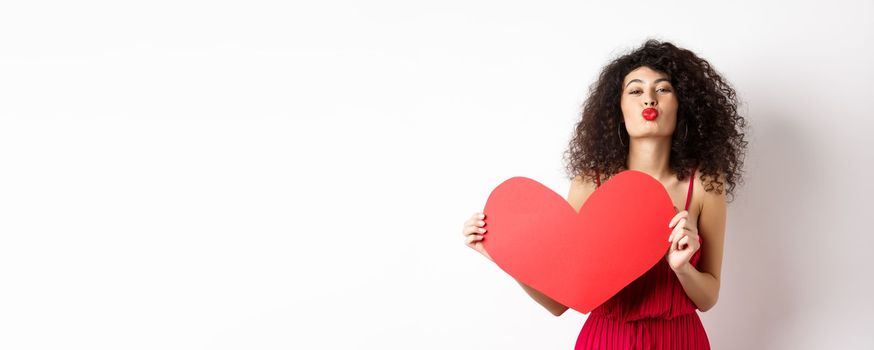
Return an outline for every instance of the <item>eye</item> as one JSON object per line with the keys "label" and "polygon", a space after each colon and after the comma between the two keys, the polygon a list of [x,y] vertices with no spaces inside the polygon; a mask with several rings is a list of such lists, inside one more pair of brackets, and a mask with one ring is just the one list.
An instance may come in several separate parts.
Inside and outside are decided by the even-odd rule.
{"label": "eye", "polygon": [[662,88],[658,90],[657,91],[671,92],[672,91],[668,88]]}
{"label": "eye", "polygon": [[639,90],[634,90],[628,93],[631,94],[637,94],[642,92]]}

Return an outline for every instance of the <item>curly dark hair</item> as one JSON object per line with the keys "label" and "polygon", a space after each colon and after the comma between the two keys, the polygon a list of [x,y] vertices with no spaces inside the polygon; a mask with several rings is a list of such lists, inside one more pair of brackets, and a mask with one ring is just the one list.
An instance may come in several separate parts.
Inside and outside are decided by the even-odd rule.
{"label": "curly dark hair", "polygon": [[608,178],[625,169],[627,162],[629,141],[627,131],[619,125],[623,120],[620,102],[624,79],[628,73],[642,66],[666,74],[675,90],[678,103],[677,122],[671,143],[669,166],[676,173],[679,181],[691,176],[692,167],[696,167],[701,174],[706,191],[716,191],[721,194],[728,182],[727,194],[733,197],[736,183],[741,181],[742,166],[747,143],[744,139],[745,119],[738,114],[736,93],[732,87],[708,62],[689,50],[680,48],[669,42],[648,39],[642,46],[613,60],[603,68],[597,80],[589,88],[589,94],[583,105],[581,119],[576,126],[574,134],[564,155],[567,173],[571,179],[579,176],[594,182],[597,172]]}

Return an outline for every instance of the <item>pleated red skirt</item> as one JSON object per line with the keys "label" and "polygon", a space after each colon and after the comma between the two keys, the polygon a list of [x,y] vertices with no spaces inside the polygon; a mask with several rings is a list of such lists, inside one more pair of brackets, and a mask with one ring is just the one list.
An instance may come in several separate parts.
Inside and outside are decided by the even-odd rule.
{"label": "pleated red skirt", "polygon": [[710,349],[709,341],[700,319],[697,314],[691,314],[671,319],[650,318],[633,321],[626,321],[616,320],[601,316],[593,315],[588,318],[581,331],[574,349]]}

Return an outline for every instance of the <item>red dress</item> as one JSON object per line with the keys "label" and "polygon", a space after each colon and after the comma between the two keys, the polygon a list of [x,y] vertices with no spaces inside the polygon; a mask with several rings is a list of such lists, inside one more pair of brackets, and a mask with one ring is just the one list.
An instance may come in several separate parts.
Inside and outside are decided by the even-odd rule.
{"label": "red dress", "polygon": [[[665,259],[661,259],[655,266],[590,313],[580,332],[574,350],[593,349],[710,349],[708,338],[696,310],[696,306],[686,294],[678,278]],[[695,175],[694,168],[687,193],[685,209],[689,208]],[[700,248],[691,258],[690,263],[697,268],[701,252]]]}

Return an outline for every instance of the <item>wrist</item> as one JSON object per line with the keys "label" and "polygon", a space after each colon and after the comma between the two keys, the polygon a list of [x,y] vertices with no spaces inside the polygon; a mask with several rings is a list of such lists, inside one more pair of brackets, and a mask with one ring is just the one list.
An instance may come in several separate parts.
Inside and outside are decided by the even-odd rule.
{"label": "wrist", "polygon": [[683,276],[691,274],[696,269],[688,262],[673,270],[679,276]]}

